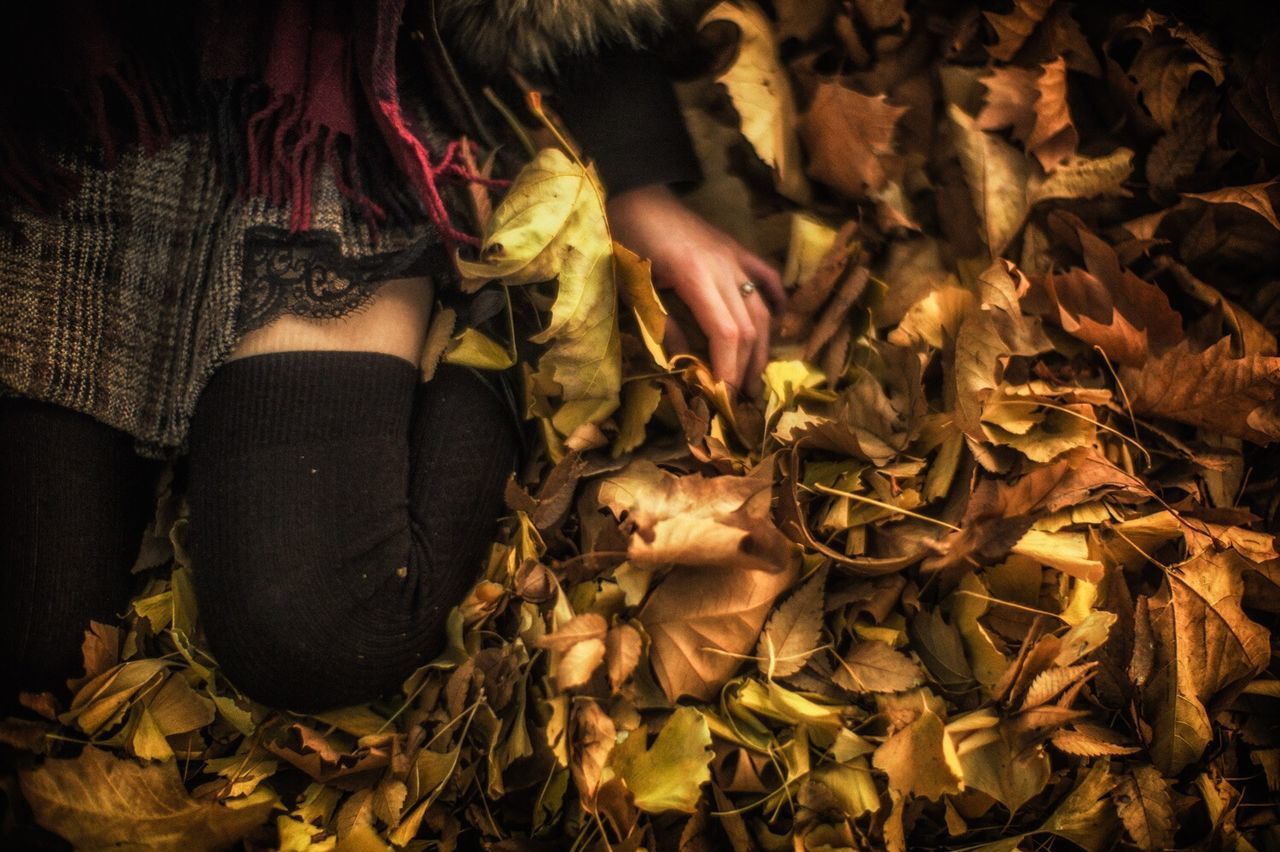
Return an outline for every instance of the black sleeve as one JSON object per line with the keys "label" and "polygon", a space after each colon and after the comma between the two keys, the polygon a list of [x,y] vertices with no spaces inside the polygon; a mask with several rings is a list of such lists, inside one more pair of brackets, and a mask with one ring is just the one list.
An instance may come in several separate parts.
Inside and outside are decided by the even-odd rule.
{"label": "black sleeve", "polygon": [[613,195],[645,185],[668,184],[677,189],[687,189],[701,180],[702,174],[671,83],[658,57],[645,50],[614,50],[598,56],[566,62],[551,83],[551,103],[589,159],[593,160],[606,190]]}

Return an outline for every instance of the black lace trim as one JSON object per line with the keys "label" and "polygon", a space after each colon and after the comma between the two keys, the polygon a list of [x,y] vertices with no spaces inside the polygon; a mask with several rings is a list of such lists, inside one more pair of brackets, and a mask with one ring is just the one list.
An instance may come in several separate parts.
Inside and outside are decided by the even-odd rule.
{"label": "black lace trim", "polygon": [[429,235],[400,250],[354,259],[343,255],[337,235],[321,232],[292,234],[287,230],[269,227],[256,227],[245,232],[243,282],[237,314],[237,333],[242,335],[267,324],[284,313],[319,319],[336,318],[358,310],[374,295],[381,284],[392,279],[447,271],[447,257],[438,241]]}

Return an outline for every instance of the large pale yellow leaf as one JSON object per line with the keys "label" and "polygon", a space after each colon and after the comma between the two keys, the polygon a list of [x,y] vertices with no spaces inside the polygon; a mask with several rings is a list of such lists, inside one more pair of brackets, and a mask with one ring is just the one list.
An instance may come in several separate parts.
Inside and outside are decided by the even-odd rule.
{"label": "large pale yellow leaf", "polygon": [[709,700],[740,665],[742,656],[750,653],[777,597],[793,582],[795,570],[767,571],[742,568],[707,566],[675,569],[656,587],[638,617],[651,638],[650,660],[659,683],[672,701],[683,694]]}
{"label": "large pale yellow leaf", "polygon": [[614,250],[604,213],[604,193],[593,168],[577,164],[556,148],[543,149],[522,171],[489,221],[478,261],[459,261],[459,269],[471,279],[500,279],[504,285],[514,286],[558,279],[558,287],[548,326],[532,340],[551,344],[539,360],[537,379],[559,386],[560,405],[550,418],[557,432],[566,437],[583,424],[601,421],[618,407],[621,384],[621,360],[616,308],[617,294]]}
{"label": "large pale yellow leaf", "polygon": [[163,850],[217,850],[231,845],[268,819],[275,796],[257,793],[230,806],[191,798],[174,762],[142,766],[132,760],[118,758],[90,745],[77,758],[48,760],[38,768],[21,772],[21,788],[39,823],[81,849],[128,848]]}

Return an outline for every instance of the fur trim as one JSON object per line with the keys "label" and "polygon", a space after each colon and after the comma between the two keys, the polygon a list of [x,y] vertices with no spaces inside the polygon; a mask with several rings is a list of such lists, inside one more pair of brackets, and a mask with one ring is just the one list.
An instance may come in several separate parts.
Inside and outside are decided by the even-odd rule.
{"label": "fur trim", "polygon": [[441,30],[455,49],[464,53],[471,64],[490,72],[508,69],[527,72],[554,71],[558,59],[593,53],[609,45],[641,46],[673,22],[691,20],[709,4],[704,0],[435,0]]}

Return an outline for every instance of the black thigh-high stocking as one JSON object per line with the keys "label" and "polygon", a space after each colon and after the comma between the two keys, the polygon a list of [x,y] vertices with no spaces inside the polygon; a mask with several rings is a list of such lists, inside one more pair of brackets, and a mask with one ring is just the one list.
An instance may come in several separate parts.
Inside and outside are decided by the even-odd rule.
{"label": "black thigh-high stocking", "polygon": [[374,352],[294,351],[254,355],[226,362],[215,372],[197,404],[190,435],[188,540],[202,622],[213,653],[232,683],[254,699],[281,708],[310,712],[365,701],[395,690],[410,672],[442,650],[445,618],[475,581],[501,511],[503,486],[514,464],[517,440],[509,411],[480,379],[466,369],[443,365],[431,383],[420,383],[416,366],[396,356]]}
{"label": "black thigh-high stocking", "polygon": [[146,524],[154,516],[154,483],[164,463],[135,455],[132,437],[87,415],[53,404],[25,398],[0,398],[0,690],[0,705],[11,705],[19,690],[56,689],[62,681],[81,672],[80,647],[90,620],[110,622],[127,607],[131,585],[130,574]]}

